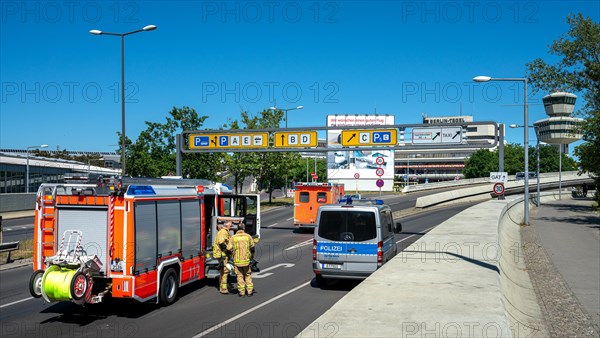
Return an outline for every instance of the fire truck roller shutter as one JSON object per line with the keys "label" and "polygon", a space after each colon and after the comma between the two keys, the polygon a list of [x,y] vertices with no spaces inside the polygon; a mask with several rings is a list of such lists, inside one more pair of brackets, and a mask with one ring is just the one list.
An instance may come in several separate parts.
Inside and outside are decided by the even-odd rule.
{"label": "fire truck roller shutter", "polygon": [[60,207],[58,210],[58,231],[57,235],[59,239],[57,245],[60,245],[60,239],[65,230],[80,230],[82,234],[81,246],[82,250],[81,254],[91,256],[96,255],[102,263],[100,271],[105,273],[107,265],[111,262],[106,262],[107,248],[108,218],[108,209],[105,207],[98,207],[94,208],[86,207]]}

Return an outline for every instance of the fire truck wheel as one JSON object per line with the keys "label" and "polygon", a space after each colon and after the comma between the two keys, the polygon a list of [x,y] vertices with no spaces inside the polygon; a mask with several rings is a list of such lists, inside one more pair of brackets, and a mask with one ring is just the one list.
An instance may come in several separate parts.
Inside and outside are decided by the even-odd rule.
{"label": "fire truck wheel", "polygon": [[29,285],[30,294],[35,298],[40,298],[42,295],[42,280],[44,272],[44,270],[37,270],[31,275]]}
{"label": "fire truck wheel", "polygon": [[168,305],[172,304],[175,300],[177,296],[178,288],[178,283],[177,274],[173,268],[169,268],[164,274],[161,280],[160,291],[159,295],[160,299],[160,303],[163,305]]}
{"label": "fire truck wheel", "polygon": [[72,298],[77,301],[83,299],[85,295],[88,288],[87,279],[86,275],[81,271],[76,273],[73,277],[71,282],[71,286],[70,290]]}

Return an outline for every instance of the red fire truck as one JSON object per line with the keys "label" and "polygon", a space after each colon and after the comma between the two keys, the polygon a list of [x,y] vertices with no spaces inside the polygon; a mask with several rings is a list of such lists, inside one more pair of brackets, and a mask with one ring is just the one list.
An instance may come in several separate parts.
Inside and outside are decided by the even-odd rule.
{"label": "red fire truck", "polygon": [[300,182],[295,184],[294,205],[294,226],[300,229],[307,228],[315,228],[317,212],[320,205],[337,203],[344,194],[344,185],[335,183],[324,183],[314,182],[304,183]]}
{"label": "red fire truck", "polygon": [[167,306],[176,300],[179,287],[197,280],[218,276],[217,262],[212,256],[212,235],[216,233],[217,224],[232,220],[234,230],[242,221],[254,239],[260,236],[260,204],[258,195],[233,195],[227,186],[202,180],[168,179],[133,179],[129,181],[99,182],[95,184],[43,184],[38,191],[35,209],[33,273],[29,285],[32,296],[49,301],[70,301],[80,304],[101,302],[105,296],[134,299],[142,302],[152,300]]}

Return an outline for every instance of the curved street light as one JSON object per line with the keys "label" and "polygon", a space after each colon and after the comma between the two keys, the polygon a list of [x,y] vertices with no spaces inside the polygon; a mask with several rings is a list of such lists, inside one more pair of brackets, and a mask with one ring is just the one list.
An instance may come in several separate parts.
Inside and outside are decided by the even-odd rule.
{"label": "curved street light", "polygon": [[285,113],[286,129],[288,126],[288,111],[293,110],[299,110],[304,108],[305,107],[301,105],[296,107],[284,109],[275,107],[275,106],[268,108],[271,110],[277,110],[284,111]]}
{"label": "curved street light", "polygon": [[156,30],[157,26],[153,25],[147,25],[141,29],[124,33],[119,33],[105,32],[100,30],[94,29],[89,31],[90,34],[97,35],[108,35],[117,36],[121,37],[121,51],[122,49],[121,58],[122,71],[121,74],[121,86],[122,120],[121,143],[121,160],[122,164],[121,171],[122,176],[125,176],[126,171],[125,150],[125,143],[126,138],[125,131],[125,89],[124,66],[124,47],[125,49],[124,40],[125,36],[140,32]]}
{"label": "curved street light", "polygon": [[45,148],[49,146],[46,144],[41,144],[43,145],[27,146],[26,149],[26,193],[29,193],[29,150],[32,149],[34,149]]}
{"label": "curved street light", "polygon": [[[523,225],[529,225],[529,185],[528,174],[529,172],[528,167],[529,163],[528,158],[528,128],[524,128],[524,175],[525,173],[524,182],[524,216]],[[528,109],[527,86],[527,78],[495,78],[487,76],[477,76],[473,78],[473,81],[481,83],[481,82],[496,81],[518,81],[524,83],[524,121],[523,125],[528,127]]]}

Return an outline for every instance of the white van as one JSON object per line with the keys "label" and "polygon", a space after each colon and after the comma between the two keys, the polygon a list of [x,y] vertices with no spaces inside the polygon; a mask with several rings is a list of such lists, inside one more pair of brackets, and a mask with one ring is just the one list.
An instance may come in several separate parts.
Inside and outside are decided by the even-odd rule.
{"label": "white van", "polygon": [[313,270],[316,276],[317,281],[321,286],[328,279],[364,279],[396,255],[397,251],[394,234],[401,232],[401,224],[397,222],[394,226],[391,208],[383,204],[381,200],[362,200],[353,204],[324,205],[319,207],[313,243]]}

